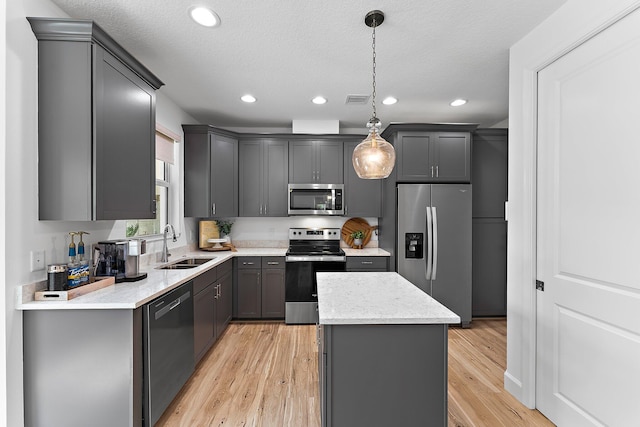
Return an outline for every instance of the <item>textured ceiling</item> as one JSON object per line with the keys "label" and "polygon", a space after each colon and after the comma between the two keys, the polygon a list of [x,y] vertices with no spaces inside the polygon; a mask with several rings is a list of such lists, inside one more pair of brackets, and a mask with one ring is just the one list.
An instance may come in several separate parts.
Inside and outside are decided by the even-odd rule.
{"label": "textured ceiling", "polygon": [[[293,119],[339,120],[341,128],[363,128],[371,115],[371,105],[345,105],[347,94],[367,95],[371,93],[371,29],[363,23],[367,11],[380,8],[385,14],[385,22],[376,30],[377,72],[377,110],[383,126],[391,122],[474,123],[486,128],[508,117],[508,49],[567,0],[404,0],[348,0],[201,0],[220,15],[222,25],[212,29],[198,26],[189,19],[187,9],[196,2],[180,0],[52,0],[72,17],[94,20],[165,83],[161,91],[200,122],[228,128],[290,128]],[[245,104],[238,99],[245,93],[252,93],[259,101],[254,104]],[[469,99],[468,105],[455,108],[448,103],[458,97]],[[329,102],[324,105],[313,105],[310,100],[317,95],[325,96]],[[392,106],[382,105],[382,98],[394,95],[400,101]]]}

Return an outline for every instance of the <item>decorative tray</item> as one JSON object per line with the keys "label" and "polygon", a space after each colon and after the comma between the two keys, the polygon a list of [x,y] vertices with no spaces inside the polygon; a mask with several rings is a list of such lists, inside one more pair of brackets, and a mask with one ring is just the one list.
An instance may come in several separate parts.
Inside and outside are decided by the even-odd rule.
{"label": "decorative tray", "polygon": [[93,282],[64,291],[36,291],[34,298],[37,301],[66,301],[115,284],[115,277],[111,276],[107,277],[95,277]]}

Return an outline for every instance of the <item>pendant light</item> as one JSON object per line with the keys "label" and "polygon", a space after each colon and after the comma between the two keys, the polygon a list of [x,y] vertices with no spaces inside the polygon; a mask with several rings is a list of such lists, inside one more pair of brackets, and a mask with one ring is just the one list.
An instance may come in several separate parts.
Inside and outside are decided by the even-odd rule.
{"label": "pendant light", "polygon": [[368,13],[365,18],[365,24],[373,29],[372,37],[373,55],[373,82],[372,99],[373,115],[367,124],[368,132],[367,138],[357,145],[353,153],[352,160],[353,166],[358,176],[363,179],[380,179],[387,178],[393,170],[395,163],[395,152],[393,146],[379,135],[381,124],[380,120],[376,116],[376,106],[375,102],[376,92],[376,54],[375,47],[376,41],[375,37],[376,27],[382,24],[384,20],[384,15],[380,10],[375,10]]}

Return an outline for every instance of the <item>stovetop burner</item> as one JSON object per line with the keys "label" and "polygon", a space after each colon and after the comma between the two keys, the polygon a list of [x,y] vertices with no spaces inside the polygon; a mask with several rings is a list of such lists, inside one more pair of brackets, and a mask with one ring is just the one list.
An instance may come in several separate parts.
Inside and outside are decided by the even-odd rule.
{"label": "stovetop burner", "polygon": [[302,229],[297,228],[289,230],[289,247],[286,256],[345,256],[345,252],[340,247],[340,230],[336,228],[322,229]]}

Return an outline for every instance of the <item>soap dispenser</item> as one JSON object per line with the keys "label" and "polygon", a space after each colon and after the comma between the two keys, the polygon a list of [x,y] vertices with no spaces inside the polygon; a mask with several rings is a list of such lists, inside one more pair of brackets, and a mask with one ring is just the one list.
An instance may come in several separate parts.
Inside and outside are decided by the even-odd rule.
{"label": "soap dispenser", "polygon": [[71,241],[68,248],[68,267],[67,271],[68,277],[67,283],[69,289],[79,286],[81,282],[80,279],[80,270],[78,262],[77,264],[76,251],[76,246],[74,240],[74,238],[77,233],[75,232],[68,232],[69,236],[71,237]]}
{"label": "soap dispenser", "polygon": [[77,247],[77,262],[79,270],[79,274],[80,284],[88,284],[90,275],[89,264],[89,260],[85,259],[85,246],[83,240],[83,234],[91,234],[83,231],[78,231],[74,234],[78,235],[80,240]]}

